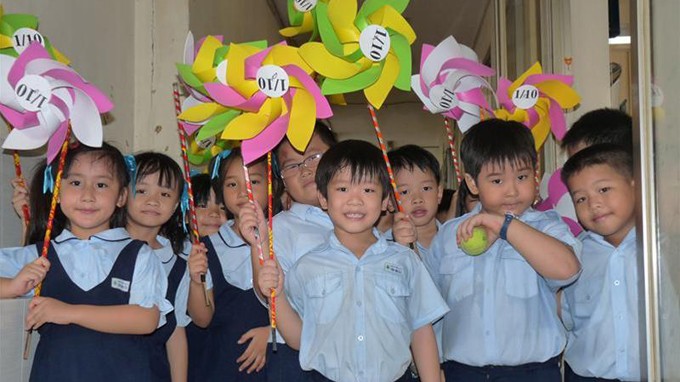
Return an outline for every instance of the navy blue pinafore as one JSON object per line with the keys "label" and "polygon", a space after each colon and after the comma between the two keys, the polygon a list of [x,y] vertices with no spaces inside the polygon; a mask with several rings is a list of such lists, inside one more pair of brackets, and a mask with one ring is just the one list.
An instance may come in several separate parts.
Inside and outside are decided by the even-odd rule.
{"label": "navy blue pinafore", "polygon": [[[40,336],[31,372],[30,381],[38,382],[51,381],[59,382],[66,381],[74,382],[81,381],[145,381],[150,379],[151,375],[149,364],[148,341],[145,336],[102,333],[73,324],[61,325],[48,323],[41,326],[39,330]],[[129,304],[129,286],[131,285],[138,253],[144,242],[133,239],[119,254],[108,276],[98,285],[88,291],[84,291],[72,281],[66,272],[51,243],[48,255],[52,266],[42,284],[42,296],[51,297],[69,304],[82,304],[104,306]],[[42,244],[37,244],[38,254]]]}
{"label": "navy blue pinafore", "polygon": [[189,381],[205,382],[216,381],[266,381],[266,368],[248,375],[245,371],[239,372],[239,364],[235,361],[246,349],[249,343],[237,344],[238,339],[250,329],[269,325],[268,310],[259,302],[252,289],[244,290],[230,284],[224,277],[223,270],[212,242],[207,237],[202,240],[206,247],[209,267],[213,281],[213,289],[215,304],[215,313],[209,326],[204,329],[192,324],[187,327],[187,334],[189,350]]}
{"label": "navy blue pinafore", "polygon": [[[166,382],[171,380],[170,365],[167,356],[166,344],[176,328],[177,322],[174,310],[166,315],[166,324],[165,324],[147,337],[150,343],[150,352],[152,375],[152,381]],[[168,276],[168,287],[166,295],[166,299],[174,304],[178,287],[186,270],[186,261],[179,256],[175,256],[175,261]]]}

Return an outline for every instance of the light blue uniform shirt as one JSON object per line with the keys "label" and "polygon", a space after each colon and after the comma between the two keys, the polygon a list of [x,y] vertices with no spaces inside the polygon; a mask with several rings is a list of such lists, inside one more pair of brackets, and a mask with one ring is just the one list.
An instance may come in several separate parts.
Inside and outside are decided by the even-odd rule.
{"label": "light blue uniform shirt", "polygon": [[223,271],[223,275],[228,283],[243,290],[248,290],[253,288],[252,281],[252,268],[250,251],[250,247],[233,229],[234,220],[230,220],[221,226],[217,233],[210,235],[209,239],[214,247],[221,266]]}
{"label": "light blue uniform shirt", "polygon": [[[191,322],[191,318],[187,315],[187,305],[190,279],[187,266],[185,271],[179,284],[175,296],[175,300],[173,303],[177,325],[180,327],[185,327]],[[161,262],[166,278],[168,277],[173,268],[178,257],[173,251],[170,241],[167,238],[160,236],[155,237],[162,247],[157,249],[152,249],[154,253]]]}
{"label": "light blue uniform shirt", "polygon": [[[116,228],[101,232],[92,236],[87,240],[80,240],[65,228],[61,234],[52,240],[52,244],[69,278],[84,291],[89,291],[107,278],[118,256],[124,247],[130,243],[131,239],[127,231],[123,228]],[[174,309],[171,303],[165,299],[167,288],[167,279],[161,263],[148,245],[143,245],[140,249],[129,288],[130,297],[129,304],[139,305],[146,308],[157,306],[160,312],[158,328],[165,323],[165,315]],[[35,244],[24,247],[9,248],[0,250],[0,277],[9,278],[14,278],[25,265],[34,261],[38,258],[38,252]],[[30,290],[25,296],[32,296],[34,290]]]}
{"label": "light blue uniform shirt", "polygon": [[[570,284],[577,278],[578,274],[567,280],[552,280],[543,278],[531,266],[507,241],[499,239],[481,256],[468,256],[456,244],[456,233],[459,224],[481,210],[479,206],[470,213],[446,222],[440,229],[431,246],[431,256],[425,258],[441,291],[451,310],[443,319],[442,340],[443,358],[472,366],[500,365],[511,366],[545,361],[561,353],[566,343],[566,332],[556,313],[556,292],[560,287]],[[580,244],[572,235],[568,227],[555,211],[541,212],[529,208],[519,219],[525,223],[542,232],[558,239],[573,248],[578,257]]]}
{"label": "light blue uniform shirt", "polygon": [[403,375],[411,360],[410,345],[413,332],[424,325],[432,323],[446,313],[448,309],[424,265],[410,249],[388,241],[375,230],[378,241],[368,248],[362,257],[358,258],[340,243],[335,235],[331,235],[328,243],[308,253],[298,260],[286,276],[286,290],[289,300],[302,319],[302,329],[300,347],[300,363],[303,370],[316,370],[328,378],[338,381],[394,381]]}
{"label": "light blue uniform shirt", "polygon": [[[297,260],[312,249],[327,242],[333,229],[333,225],[328,214],[318,207],[299,203],[293,203],[290,209],[279,213],[273,217],[273,227],[274,251],[278,262],[285,275]],[[278,331],[276,338],[278,343],[286,343],[282,336]]]}
{"label": "light blue uniform shirt", "polygon": [[640,364],[638,305],[638,273],[635,229],[633,227],[618,247],[614,247],[597,234],[589,232],[582,237],[583,247],[581,260],[583,272],[578,280],[563,291],[563,317],[565,325],[570,331],[565,356],[565,360],[577,374],[586,377],[592,377],[630,381],[640,381]]}

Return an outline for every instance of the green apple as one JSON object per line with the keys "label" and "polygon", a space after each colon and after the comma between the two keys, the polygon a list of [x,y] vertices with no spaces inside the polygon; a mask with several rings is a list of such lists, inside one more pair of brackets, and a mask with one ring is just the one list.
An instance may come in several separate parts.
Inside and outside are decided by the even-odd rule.
{"label": "green apple", "polygon": [[487,234],[485,228],[480,227],[473,228],[472,236],[470,237],[459,245],[462,251],[471,256],[477,256],[485,252],[488,246],[488,241]]}

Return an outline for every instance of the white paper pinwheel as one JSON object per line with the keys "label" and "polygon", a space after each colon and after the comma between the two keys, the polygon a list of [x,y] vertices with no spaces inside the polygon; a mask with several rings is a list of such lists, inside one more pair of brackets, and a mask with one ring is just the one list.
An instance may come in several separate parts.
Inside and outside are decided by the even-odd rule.
{"label": "white paper pinwheel", "polygon": [[420,73],[411,77],[411,87],[421,100],[427,110],[434,114],[440,114],[456,120],[460,129],[463,133],[480,120],[480,109],[488,110],[488,115],[494,115],[485,98],[482,89],[487,88],[491,90],[491,86],[483,77],[489,77],[495,73],[493,69],[479,63],[476,54],[470,48],[458,43],[454,37],[450,36],[435,46],[423,44],[422,49],[420,68]]}
{"label": "white paper pinwheel", "polygon": [[106,95],[85,80],[73,69],[52,59],[46,49],[37,43],[33,43],[16,58],[0,55],[0,112],[13,128],[2,146],[4,149],[29,150],[41,147],[47,143],[48,163],[56,157],[65,138],[69,123],[76,139],[87,146],[99,147],[102,143],[103,135],[100,114],[112,109],[113,105]]}

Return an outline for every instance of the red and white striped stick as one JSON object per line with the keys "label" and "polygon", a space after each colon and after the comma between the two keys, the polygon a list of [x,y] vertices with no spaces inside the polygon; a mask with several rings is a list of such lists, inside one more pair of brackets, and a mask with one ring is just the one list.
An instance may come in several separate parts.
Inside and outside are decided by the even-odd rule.
{"label": "red and white striped stick", "polygon": [[[180,141],[185,181],[187,185],[187,190],[189,205],[190,226],[192,243],[195,245],[199,243],[199,239],[198,226],[191,180],[190,166],[188,160],[186,134],[183,126],[177,118],[178,132]],[[173,85],[173,95],[176,117],[181,114],[181,106],[179,90],[179,85],[175,82]],[[205,280],[205,276],[204,273],[201,277],[201,281],[203,286],[205,303],[208,307],[211,305]]]}
{"label": "red and white striped stick", "polygon": [[444,117],[444,122],[451,154],[453,164],[457,182],[457,186],[461,186],[460,185],[462,181],[462,177],[459,164],[458,159],[457,151],[455,147],[455,136],[450,124],[448,118]]}
{"label": "red and white striped stick", "polygon": [[373,125],[379,144],[386,165],[389,178],[395,200],[397,205],[396,207],[399,212],[403,212],[403,208],[401,204],[401,200],[394,177],[393,171],[388,157],[388,153],[386,145],[384,141],[382,133],[380,129],[374,107],[370,104],[367,104],[372,120]]}

